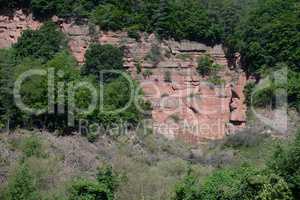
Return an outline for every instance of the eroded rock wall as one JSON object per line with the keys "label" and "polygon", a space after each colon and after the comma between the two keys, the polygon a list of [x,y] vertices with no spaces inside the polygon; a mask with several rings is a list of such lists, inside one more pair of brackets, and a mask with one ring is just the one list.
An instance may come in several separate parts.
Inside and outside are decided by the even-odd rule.
{"label": "eroded rock wall", "polygon": [[[245,73],[237,69],[230,69],[223,50],[222,45],[218,45],[210,47],[200,43],[187,41],[177,42],[172,40],[160,41],[156,38],[154,34],[141,34],[141,39],[138,41],[128,37],[126,32],[100,32],[97,27],[92,28],[86,23],[82,23],[68,22],[54,17],[53,21],[57,23],[69,39],[69,46],[72,53],[79,63],[84,63],[84,55],[89,45],[93,42],[99,42],[102,44],[111,44],[121,47],[125,50],[124,65],[134,78],[138,80],[145,94],[145,98],[151,102],[153,108],[152,115],[154,131],[170,138],[180,138],[191,143],[196,143],[205,139],[221,139],[227,134],[231,134],[245,126],[246,120],[246,107],[244,103],[245,99],[243,91],[247,81]],[[0,16],[0,48],[5,48],[16,42],[22,31],[29,28],[36,29],[42,24],[31,19],[31,16],[26,16],[18,11],[14,17],[6,17]],[[209,77],[200,77],[196,70],[198,59],[206,55],[209,56],[218,64],[222,66],[218,74],[223,81],[223,84],[216,86],[209,82]]]}
{"label": "eroded rock wall", "polygon": [[6,48],[10,47],[13,43],[17,42],[17,40],[21,35],[22,31],[26,30],[27,29],[31,29],[35,30],[39,28],[41,24],[41,23],[32,19],[32,15],[25,15],[20,9],[18,12],[17,10],[13,16],[1,16],[0,14],[0,48]]}

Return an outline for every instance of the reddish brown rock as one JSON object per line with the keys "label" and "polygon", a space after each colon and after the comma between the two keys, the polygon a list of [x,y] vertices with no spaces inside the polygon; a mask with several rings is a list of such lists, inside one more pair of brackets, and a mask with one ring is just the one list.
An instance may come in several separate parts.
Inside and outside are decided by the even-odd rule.
{"label": "reddish brown rock", "polygon": [[41,25],[41,23],[32,19],[32,15],[26,15],[21,11],[23,10],[17,10],[19,11],[15,11],[15,13],[13,17],[7,16],[0,16],[0,48],[7,48],[11,46],[12,44],[16,43],[21,34],[24,30],[30,29],[34,30],[38,29]]}
{"label": "reddish brown rock", "polygon": [[[153,107],[152,116],[154,123],[154,131],[170,138],[178,137],[188,142],[193,143],[208,139],[221,139],[227,134],[231,134],[245,126],[246,118],[246,114],[245,97],[243,91],[247,81],[245,73],[237,72],[239,70],[230,70],[221,44],[211,47],[196,42],[184,41],[178,42],[173,40],[169,40],[159,43],[154,34],[141,33],[141,41],[138,42],[133,39],[128,37],[126,32],[101,32],[95,27],[96,33],[91,34],[88,25],[71,22],[67,22],[54,16],[52,20],[59,25],[68,38],[70,50],[78,62],[84,64],[84,56],[87,49],[91,42],[96,41],[102,44],[110,44],[124,48],[124,67],[138,80],[147,100],[151,102]],[[13,18],[4,16],[0,16],[0,48],[5,48],[10,46],[16,42],[22,31],[29,28],[36,29],[40,27],[41,23],[34,21],[30,15],[26,16],[21,11],[17,11]],[[208,54],[213,58],[214,62],[223,66],[218,75],[224,80],[224,84],[217,87],[209,82],[209,77],[204,78],[198,75],[196,68],[198,59]],[[160,60],[154,63],[146,59],[154,46],[161,51]],[[165,82],[165,74],[168,70],[171,74],[171,83]],[[140,63],[142,70],[141,74],[137,74],[136,63]],[[240,67],[240,55],[236,55],[236,67]],[[142,76],[146,69],[152,72],[147,76]]]}

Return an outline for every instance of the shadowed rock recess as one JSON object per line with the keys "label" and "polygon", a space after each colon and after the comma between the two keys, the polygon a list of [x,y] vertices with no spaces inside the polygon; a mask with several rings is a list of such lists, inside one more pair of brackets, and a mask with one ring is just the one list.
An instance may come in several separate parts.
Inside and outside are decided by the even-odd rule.
{"label": "shadowed rock recess", "polygon": [[[222,45],[216,45],[212,47],[196,42],[186,41],[160,40],[153,34],[140,33],[141,38],[137,41],[128,37],[126,32],[103,32],[96,27],[92,29],[87,23],[77,24],[74,22],[68,22],[53,16],[53,21],[57,23],[68,38],[70,50],[79,63],[83,65],[85,52],[91,42],[99,42],[102,44],[110,44],[124,48],[124,66],[131,74],[134,79],[138,80],[147,100],[151,101],[153,109],[152,114],[154,131],[170,138],[179,138],[191,143],[195,143],[207,139],[222,139],[225,135],[234,133],[235,131],[244,127],[246,122],[246,105],[244,104],[245,98],[243,91],[247,81],[245,73],[240,69],[239,58],[237,54],[234,69],[229,66],[223,50]],[[6,48],[15,43],[23,30],[28,29],[36,29],[40,27],[41,23],[33,20],[31,15],[26,16],[21,11],[17,11],[14,16],[0,16],[0,48]],[[197,71],[198,61],[202,56],[208,56],[213,60],[215,64],[219,64],[221,67],[216,76],[221,80],[217,85],[212,83],[211,77],[203,77],[199,75]]]}

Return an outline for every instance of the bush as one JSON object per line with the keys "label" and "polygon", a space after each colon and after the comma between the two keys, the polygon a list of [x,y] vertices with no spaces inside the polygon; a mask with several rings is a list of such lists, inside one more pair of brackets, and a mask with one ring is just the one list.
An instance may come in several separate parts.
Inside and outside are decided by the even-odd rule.
{"label": "bush", "polygon": [[167,82],[172,82],[171,72],[170,71],[166,71],[164,74],[164,81]]}
{"label": "bush", "polygon": [[220,85],[224,84],[224,80],[222,80],[220,76],[213,74],[215,75],[211,75],[208,80],[209,82],[215,85]]}
{"label": "bush", "polygon": [[[133,125],[138,123],[141,119],[142,115],[133,102],[130,102],[132,95],[131,97],[132,92],[136,92],[137,87],[136,83],[132,82],[134,87],[132,89],[127,79],[121,77],[113,81],[105,86],[104,89],[103,102],[104,106],[101,112],[97,114],[97,119],[104,125],[109,125],[113,123],[123,122],[127,122]],[[127,109],[121,112],[117,113],[111,113],[114,111],[125,108],[128,105]]]}
{"label": "bush", "polygon": [[41,198],[39,198],[37,188],[35,184],[35,181],[32,175],[31,175],[27,165],[26,164],[22,164],[17,171],[15,175],[9,183],[8,190],[8,200],[37,200]]}
{"label": "bush", "polygon": [[[14,85],[14,71],[16,59],[15,58],[14,53],[12,49],[1,49],[0,52],[0,128],[5,128],[3,127],[7,126],[8,121],[12,121],[12,119],[16,120],[16,109],[14,105],[12,104],[13,100],[13,95],[12,93]],[[10,127],[14,127],[12,123]]]}
{"label": "bush", "polygon": [[[122,71],[124,70],[123,63],[123,52],[119,49],[110,45],[109,45],[92,44],[87,51],[85,55],[86,62],[83,68],[83,73],[87,75],[92,75],[96,76],[99,81],[100,79],[101,72],[105,72],[105,70],[118,70],[118,72]],[[108,73],[103,74],[103,80],[101,81],[108,82],[118,77],[120,75],[113,73],[110,72]]]}
{"label": "bush", "polygon": [[197,71],[198,71],[200,75],[204,76],[208,76],[211,75],[214,69],[213,68],[213,61],[210,57],[206,56],[204,57],[203,57],[198,60],[198,64]]}
{"label": "bush", "polygon": [[222,31],[219,26],[213,23],[213,19],[209,17],[208,13],[203,4],[199,1],[190,0],[184,1],[174,1],[164,0],[160,2],[159,7],[156,11],[154,17],[154,26],[155,30],[161,37],[166,38],[174,38],[177,40],[187,39],[197,41],[202,41],[206,43],[214,43],[218,41],[221,37]]}
{"label": "bush", "polygon": [[142,71],[142,67],[140,62],[137,62],[136,66],[137,74],[140,74]]}
{"label": "bush", "polygon": [[17,43],[12,46],[15,50],[16,56],[22,59],[26,57],[32,57],[30,58],[40,59],[44,63],[53,58],[55,54],[65,48],[66,46],[64,35],[58,30],[55,24],[51,22],[46,22],[40,29],[35,31],[31,30],[25,30],[22,34]]}
{"label": "bush", "polygon": [[116,191],[119,186],[120,182],[120,178],[118,174],[114,171],[112,167],[108,165],[107,165],[98,169],[97,178],[97,180],[100,184],[105,185],[108,192],[108,195],[109,199],[114,199]]}
{"label": "bush", "polygon": [[149,53],[148,54],[145,59],[150,61],[156,65],[160,62],[162,54],[161,56],[161,54],[160,47],[157,45],[152,45],[152,46]]}
{"label": "bush", "polygon": [[254,147],[260,144],[267,136],[250,130],[244,130],[233,135],[227,136],[225,140],[225,144],[223,145],[236,148],[247,147]]}
{"label": "bush", "polygon": [[153,76],[153,72],[151,70],[147,69],[143,72],[143,77],[145,78],[149,78],[152,74]]}
{"label": "bush", "polygon": [[83,179],[79,179],[74,181],[70,189],[70,195],[69,200],[114,200],[115,198],[115,193],[119,185],[119,179],[118,175],[114,172],[111,166],[105,166],[101,168],[99,168],[96,181],[94,181]]}
{"label": "bush", "polygon": [[38,137],[34,136],[29,136],[31,137],[27,138],[24,140],[21,148],[26,157],[36,156],[37,157],[41,157],[43,154],[42,144]]}
{"label": "bush", "polygon": [[295,199],[299,199],[300,195],[300,161],[300,130],[296,133],[296,137],[294,141],[286,146],[278,146],[275,151],[272,157],[268,163],[268,167],[276,174],[283,178],[288,184],[292,192]]}
{"label": "bush", "polygon": [[94,23],[100,26],[102,30],[112,30],[117,31],[115,30],[120,30],[125,27],[126,27],[128,19],[128,13],[125,11],[116,6],[112,4],[105,4],[97,7],[94,12],[93,12],[91,17]]}
{"label": "bush", "polygon": [[189,170],[187,174],[180,183],[176,186],[175,191],[175,196],[171,199],[176,200],[201,200],[200,186],[195,176],[194,177],[191,170]]}
{"label": "bush", "polygon": [[132,27],[128,29],[128,34],[127,32],[128,36],[129,37],[135,39],[136,41],[140,41],[141,37],[138,30],[138,27]]}
{"label": "bush", "polygon": [[81,179],[74,181],[74,182],[71,187],[70,192],[70,198],[69,196],[68,200],[111,200],[113,199],[109,198],[105,185],[102,185],[95,181],[86,180],[82,179]]}
{"label": "bush", "polygon": [[58,4],[57,0],[52,1],[42,0],[30,0],[32,1],[31,4],[32,10],[35,17],[41,19],[50,17],[56,13],[57,11],[57,4]]}
{"label": "bush", "polygon": [[247,106],[251,106],[252,101],[251,103],[251,101],[253,92],[255,87],[255,83],[253,82],[249,82],[251,83],[247,83],[246,87],[245,85],[244,94],[246,99],[245,100],[245,104],[246,102]]}
{"label": "bush", "polygon": [[0,0],[0,6],[1,4],[0,10],[3,11],[6,9],[6,12],[8,8],[9,12],[11,10],[21,8],[29,8],[30,6],[30,4],[31,0]]}
{"label": "bush", "polygon": [[236,195],[236,199],[238,197],[243,197],[243,199],[274,199],[289,200],[293,200],[292,194],[289,188],[287,183],[280,177],[276,175],[272,174],[268,175],[259,174],[259,175],[252,176],[244,179],[240,187],[240,192]]}
{"label": "bush", "polygon": [[220,200],[233,199],[246,199],[239,196],[241,183],[244,180],[249,177],[258,174],[257,170],[249,167],[240,167],[242,168],[227,169],[219,170],[215,172],[211,175],[209,176],[205,179],[201,188],[201,200],[222,199]]}

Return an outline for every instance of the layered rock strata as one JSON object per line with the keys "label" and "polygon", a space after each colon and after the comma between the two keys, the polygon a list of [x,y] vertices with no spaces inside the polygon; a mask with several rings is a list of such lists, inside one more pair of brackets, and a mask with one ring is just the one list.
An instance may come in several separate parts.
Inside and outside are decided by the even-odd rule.
{"label": "layered rock strata", "polygon": [[[69,22],[53,17],[53,21],[57,23],[68,38],[70,50],[79,63],[84,63],[84,55],[89,45],[93,42],[98,42],[102,44],[112,44],[123,48],[125,53],[124,58],[124,65],[134,78],[138,80],[145,94],[145,98],[151,102],[153,108],[152,115],[154,131],[170,138],[180,138],[191,143],[195,143],[207,139],[221,139],[227,134],[231,134],[245,126],[246,120],[246,107],[244,103],[245,99],[243,91],[247,81],[245,73],[235,69],[230,69],[221,44],[211,47],[200,43],[187,41],[178,42],[171,40],[159,41],[154,34],[141,34],[141,39],[138,41],[128,37],[126,32],[105,32],[99,31],[97,27],[92,29],[86,23],[78,24],[74,22]],[[0,16],[0,48],[5,48],[16,42],[22,31],[29,28],[34,29],[40,27],[41,23],[34,21],[31,16],[26,16],[19,11],[12,17]],[[196,70],[198,59],[204,56],[210,56],[215,63],[223,66],[217,75],[223,80],[221,85],[215,85],[210,82],[208,77],[200,77]]]}

